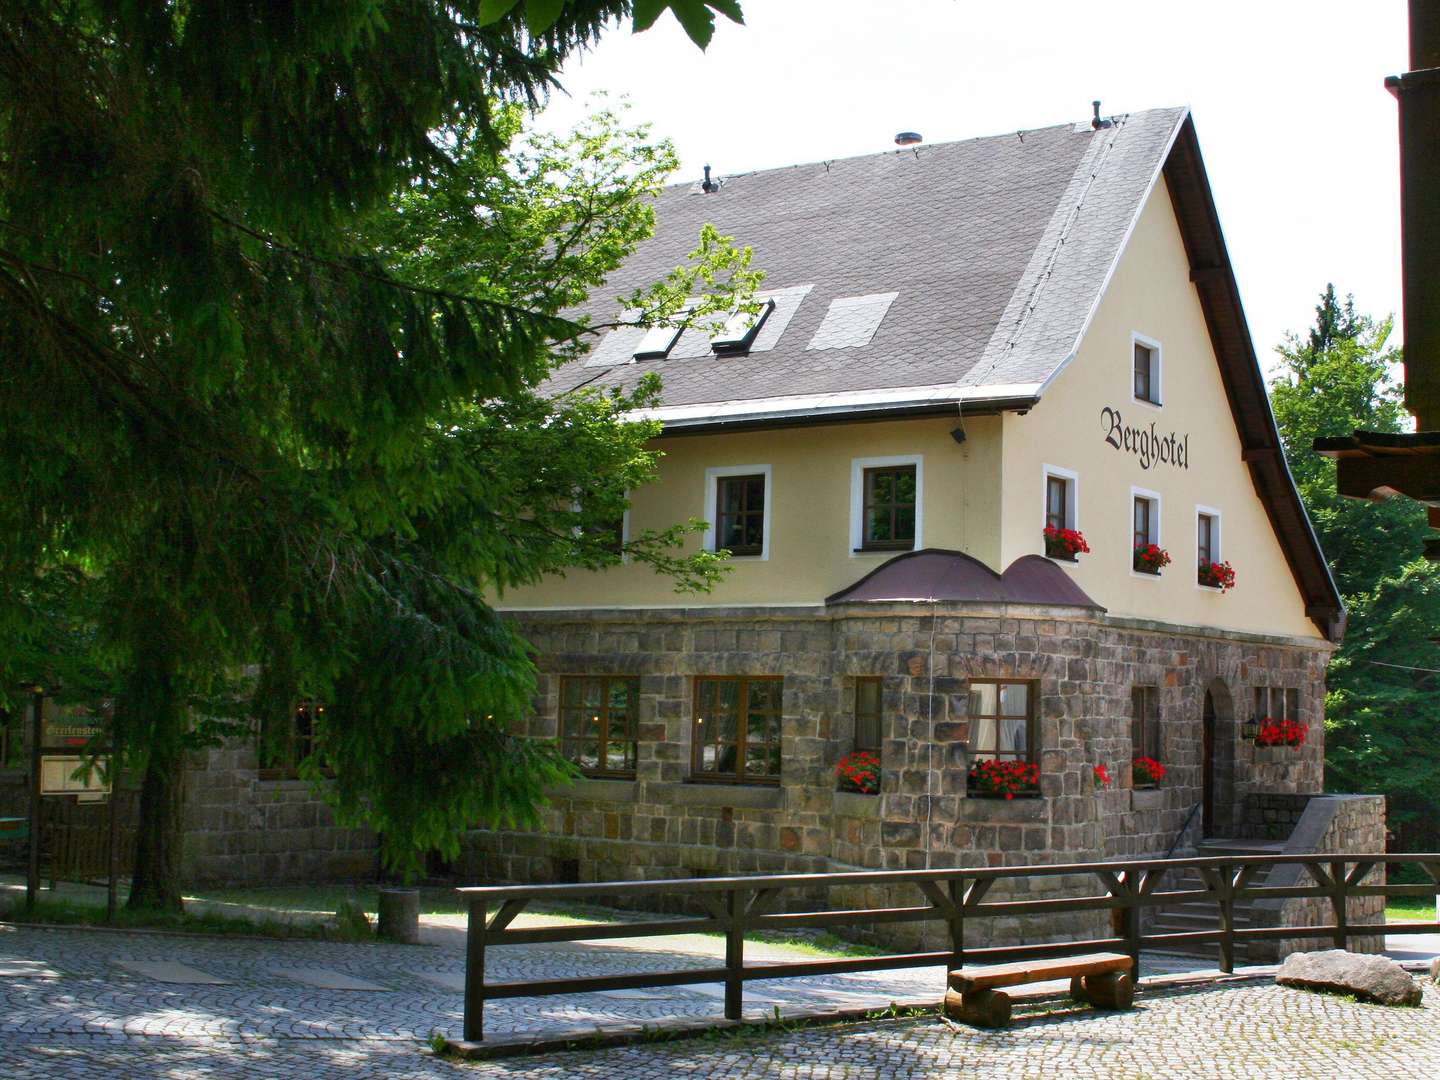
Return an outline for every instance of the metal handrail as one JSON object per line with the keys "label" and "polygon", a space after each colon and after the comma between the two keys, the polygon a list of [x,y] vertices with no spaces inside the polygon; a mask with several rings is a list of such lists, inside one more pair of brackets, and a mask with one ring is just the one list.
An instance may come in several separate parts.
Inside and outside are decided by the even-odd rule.
{"label": "metal handrail", "polygon": [[1203,802],[1198,802],[1193,805],[1180,829],[1166,851],[1165,858],[1170,859],[1190,826],[1197,812],[1201,809]]}
{"label": "metal handrail", "polygon": [[[1329,937],[1338,949],[1357,936],[1440,932],[1440,921],[1351,925],[1346,905],[1350,897],[1440,897],[1440,853],[1394,854],[1314,853],[1286,855],[1221,856],[1028,866],[770,875],[555,885],[466,887],[458,890],[469,904],[463,1038],[482,1040],[485,1000],[717,982],[724,983],[726,1019],[739,1019],[745,981],[981,962],[1001,962],[1111,949],[1128,952],[1137,978],[1142,948],[1163,949],[1186,943],[1217,943],[1220,971],[1233,972],[1236,944],[1251,940]],[[677,935],[697,933],[723,933],[726,944],[724,965],[685,970],[492,983],[485,982],[486,951],[492,946]],[[756,931],[938,921],[948,924],[950,949],[852,958],[745,966],[745,935]],[[509,925],[531,902],[586,897],[591,899],[685,894],[702,906],[707,914],[618,924],[600,923],[513,929]],[[965,921],[976,918],[1097,912],[1117,912],[1115,936],[1099,939],[979,948],[965,947]],[[925,903],[921,906],[777,911],[786,890],[904,884],[917,888]],[[1332,921],[1323,925],[1235,928],[1236,900],[1307,897],[1329,899]],[[1187,901],[1209,901],[1218,905],[1219,929],[1142,934],[1140,911]],[[1090,895],[986,902],[986,896],[999,880],[1085,876],[1101,890]],[[1378,866],[1421,864],[1431,884],[1364,884]],[[1313,884],[1276,886],[1251,884],[1261,871],[1280,863],[1305,867]],[[1204,887],[1161,890],[1167,872],[1188,866],[1197,870]]]}

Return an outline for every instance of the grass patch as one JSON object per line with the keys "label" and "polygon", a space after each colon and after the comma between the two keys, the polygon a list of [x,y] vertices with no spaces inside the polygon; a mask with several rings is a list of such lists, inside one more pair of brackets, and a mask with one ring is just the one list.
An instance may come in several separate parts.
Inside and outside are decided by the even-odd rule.
{"label": "grass patch", "polygon": [[1423,898],[1401,898],[1389,900],[1385,908],[1386,922],[1409,921],[1436,921],[1436,906],[1433,901]]}
{"label": "grass patch", "polygon": [[20,923],[66,926],[109,926],[118,928],[164,930],[223,935],[243,935],[298,939],[357,940],[354,936],[342,933],[332,926],[314,923],[295,923],[278,920],[258,920],[209,912],[173,912],[154,909],[132,909],[123,905],[118,908],[113,922],[107,921],[105,907],[65,900],[39,898],[33,908],[27,910],[23,900],[8,904],[3,913],[3,918]]}

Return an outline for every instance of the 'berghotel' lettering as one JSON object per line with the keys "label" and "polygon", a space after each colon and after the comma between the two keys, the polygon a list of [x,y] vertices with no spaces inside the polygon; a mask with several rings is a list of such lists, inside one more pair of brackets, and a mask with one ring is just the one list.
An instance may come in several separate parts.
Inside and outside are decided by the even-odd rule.
{"label": "'berghotel' lettering", "polygon": [[1102,408],[1101,415],[1105,441],[1117,450],[1135,454],[1139,459],[1142,469],[1147,470],[1155,463],[1167,464],[1188,470],[1188,434],[1183,436],[1174,432],[1162,437],[1156,430],[1157,425],[1153,420],[1147,428],[1125,426],[1120,410],[1107,406]]}

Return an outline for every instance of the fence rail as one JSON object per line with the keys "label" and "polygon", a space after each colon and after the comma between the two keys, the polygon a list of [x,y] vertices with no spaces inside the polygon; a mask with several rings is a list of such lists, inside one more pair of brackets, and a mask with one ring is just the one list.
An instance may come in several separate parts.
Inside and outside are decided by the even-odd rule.
{"label": "fence rail", "polygon": [[[1130,954],[1136,978],[1142,951],[1195,943],[1217,944],[1220,971],[1233,972],[1236,944],[1265,939],[1328,938],[1342,950],[1352,937],[1440,932],[1439,922],[1351,923],[1346,901],[1360,897],[1440,897],[1440,854],[1319,854],[1230,856],[1030,866],[772,875],[554,885],[465,887],[458,890],[469,905],[463,1037],[469,1042],[483,1039],[483,1011],[486,1000],[721,982],[725,989],[725,1017],[739,1020],[745,981],[971,963],[1003,962],[1111,949]],[[715,932],[725,936],[724,966],[574,978],[486,983],[486,950],[495,946],[664,936]],[[947,924],[950,949],[862,957],[746,966],[745,934],[764,931],[930,922]],[[600,923],[517,929],[510,926],[530,903],[562,900],[678,896],[698,902],[706,914],[614,924]],[[1061,914],[1111,911],[1113,937],[1009,946],[965,947],[966,922],[986,918]],[[776,911],[788,891],[909,885],[922,903],[912,906]],[[1329,901],[1331,921],[1320,925],[1236,928],[1235,906],[1238,900],[1309,898]],[[1141,911],[1189,901],[1212,902],[1217,906],[1219,929],[1142,934]],[[1099,889],[1094,894],[1026,900],[986,900],[997,882],[1064,877],[1082,879]],[[1417,864],[1429,878],[1429,884],[1366,884],[1377,869]],[[1310,885],[1256,885],[1255,878],[1277,865],[1298,865],[1309,874]],[[1161,889],[1168,874],[1196,870],[1204,888]]]}

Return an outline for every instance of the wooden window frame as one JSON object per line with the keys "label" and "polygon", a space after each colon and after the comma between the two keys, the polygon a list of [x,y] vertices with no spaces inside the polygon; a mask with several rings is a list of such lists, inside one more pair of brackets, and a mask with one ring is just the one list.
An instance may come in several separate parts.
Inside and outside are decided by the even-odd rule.
{"label": "wooden window frame", "polygon": [[[1038,763],[1038,732],[1037,703],[1040,682],[1034,679],[977,677],[967,680],[967,691],[977,685],[993,685],[997,686],[995,713],[982,713],[968,712],[971,741],[969,745],[971,763],[982,759],[977,755],[983,754],[998,760],[1022,761],[1032,764]],[[998,749],[998,720],[1015,718],[1000,714],[1001,687],[1007,685],[1022,685],[1027,687],[1026,738],[1026,749],[1023,758],[1011,752],[1003,752]],[[997,747],[991,750],[976,746],[974,742],[976,719],[992,718],[997,721]]]}
{"label": "wooden window frame", "polygon": [[[696,675],[692,680],[691,738],[692,746],[690,781],[703,783],[766,786],[777,786],[781,779],[780,774],[749,774],[745,772],[750,718],[749,689],[751,683],[772,682],[781,685],[781,710],[776,714],[777,728],[777,740],[782,749],[781,766],[783,770],[783,736],[779,733],[783,721],[783,676]],[[734,769],[722,772],[705,770],[703,764],[703,751],[707,744],[700,726],[703,719],[700,715],[701,685],[707,682],[732,682],[737,684],[737,722],[735,738],[736,756]]]}
{"label": "wooden window frame", "polygon": [[[1136,402],[1155,407],[1162,406],[1162,351],[1160,342],[1137,333],[1132,333],[1131,377],[1132,397]],[[1144,369],[1145,393],[1141,392],[1140,380],[1142,350],[1144,358]]]}
{"label": "wooden window frame", "polygon": [[723,486],[726,482],[761,479],[763,483],[763,495],[759,509],[752,509],[747,505],[744,512],[759,516],[761,524],[761,544],[757,550],[749,546],[729,549],[733,558],[767,560],[770,550],[773,491],[772,469],[770,465],[707,467],[705,479],[705,518],[708,523],[704,543],[706,550],[718,551],[727,549],[724,541],[726,520],[735,514],[723,512]]}
{"label": "wooden window frame", "polygon": [[[860,551],[905,551],[914,550],[918,533],[919,493],[919,472],[917,463],[908,462],[898,464],[861,467],[861,536]],[[893,474],[897,479],[903,475],[908,475],[912,481],[915,491],[914,501],[907,503],[896,500],[885,503],[872,502],[872,479],[883,474]],[[900,510],[911,509],[912,532],[908,538],[885,540],[875,540],[870,536],[871,510],[878,508],[888,508],[892,535],[897,532]]]}
{"label": "wooden window frame", "polygon": [[[1051,472],[1046,473],[1045,526],[1061,530],[1073,528],[1070,522],[1070,478]],[[1052,509],[1055,494],[1058,489],[1060,509],[1058,516]]]}
{"label": "wooden window frame", "polygon": [[[1131,687],[1131,725],[1132,759],[1147,757],[1163,763],[1160,747],[1161,733],[1159,702],[1159,687],[1151,685],[1137,685]],[[1153,783],[1136,783],[1136,788],[1148,788],[1158,786]]]}
{"label": "wooden window frame", "polygon": [[[639,676],[631,674],[582,674],[559,676],[556,718],[558,739],[562,754],[588,777],[631,780],[635,779],[638,760],[638,744]],[[600,683],[599,729],[598,741],[586,736],[568,736],[566,694],[567,685],[596,681]],[[604,765],[586,766],[579,764],[578,755],[570,749],[577,744],[587,744],[593,741],[597,742],[597,757],[602,761],[607,759],[606,749],[611,742],[628,743],[628,759],[632,764],[626,768],[616,769]],[[612,684],[627,683],[627,706],[630,713],[627,738],[611,738],[611,712],[610,697]],[[591,710],[583,703],[583,686],[580,706],[576,707],[582,714]]]}
{"label": "wooden window frame", "polygon": [[[882,756],[884,702],[884,681],[882,676],[856,676],[854,682],[853,711],[854,723],[853,749],[857,751],[870,751],[878,757]],[[875,707],[873,713],[862,705],[862,688],[874,687]],[[866,729],[873,722],[873,739],[868,737]]]}

